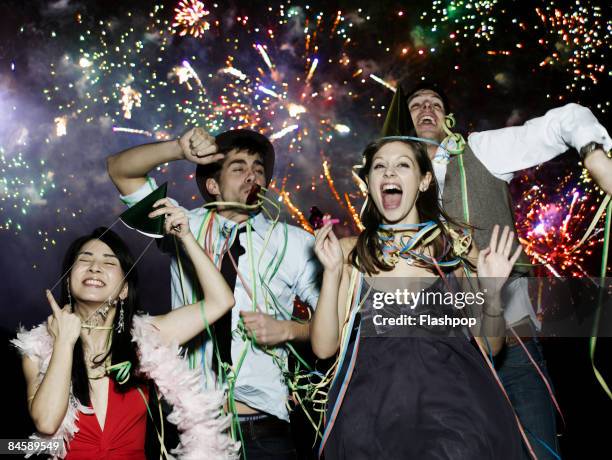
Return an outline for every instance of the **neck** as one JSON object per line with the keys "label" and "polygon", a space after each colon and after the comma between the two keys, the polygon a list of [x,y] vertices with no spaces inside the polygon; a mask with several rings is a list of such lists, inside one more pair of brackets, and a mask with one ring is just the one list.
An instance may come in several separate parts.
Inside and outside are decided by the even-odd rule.
{"label": "neck", "polygon": [[[383,224],[393,226],[397,226],[398,230],[395,235],[395,239],[398,240],[400,239],[403,232],[415,232],[420,229],[415,226],[420,223],[420,220],[415,205],[404,218],[399,221],[395,222],[390,222],[383,219]],[[402,226],[407,226],[410,225],[414,225],[414,228],[406,228],[402,229]]]}
{"label": "neck", "polygon": [[[77,302],[75,306],[75,314],[81,319],[82,325],[80,336],[87,348],[92,349],[98,349],[105,346],[106,339],[112,331],[115,315],[117,310],[115,305],[111,305],[106,312],[105,316],[102,315],[108,305],[106,302],[101,305],[99,303],[91,304]],[[83,327],[86,325],[95,327]]]}
{"label": "neck", "polygon": [[218,210],[218,214],[227,219],[237,223],[238,224],[245,222],[249,217],[249,215],[244,213],[242,210],[228,209]]}
{"label": "neck", "polygon": [[432,161],[435,156],[437,152],[438,148],[438,146],[431,144],[427,144],[427,150],[429,158],[430,158]]}

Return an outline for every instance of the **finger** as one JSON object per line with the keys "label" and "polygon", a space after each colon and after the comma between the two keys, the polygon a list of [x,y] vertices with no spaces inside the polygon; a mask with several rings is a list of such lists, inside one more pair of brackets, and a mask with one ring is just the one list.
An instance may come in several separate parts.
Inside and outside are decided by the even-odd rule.
{"label": "finger", "polygon": [[182,230],[182,226],[186,224],[185,219],[184,221],[184,216],[173,216],[169,218],[166,218],[165,223],[165,227],[166,233],[174,232],[178,233]]}
{"label": "finger", "polygon": [[497,248],[501,253],[504,250],[508,239],[509,228],[506,224],[506,226],[504,226],[500,237],[498,243]]}
{"label": "finger", "polygon": [[199,136],[198,134],[198,136],[192,139],[190,143],[192,150],[195,150],[204,148],[208,147],[212,144],[215,147],[214,140],[213,138],[211,142],[211,138],[204,136]]}
{"label": "finger", "polygon": [[331,229],[331,225],[327,225],[319,229],[319,231],[315,241],[315,246],[321,248],[322,248],[324,244]]}
{"label": "finger", "polygon": [[176,207],[170,200],[168,197],[157,200],[152,206],[152,207],[156,208],[162,205],[166,206],[167,207]]}
{"label": "finger", "polygon": [[333,230],[333,224],[331,224],[332,228],[332,229],[329,234],[329,238],[330,242],[334,243],[339,243],[339,241]]}
{"label": "finger", "polygon": [[194,137],[205,137],[208,133],[201,127],[194,127],[192,131],[192,135],[190,139]]}
{"label": "finger", "polygon": [[321,231],[321,240],[326,240],[332,230],[333,226],[332,224],[326,224],[320,229]]}
{"label": "finger", "polygon": [[62,311],[61,310],[54,297],[50,290],[46,289],[46,296],[49,303],[54,314],[58,314]]}
{"label": "finger", "polygon": [[315,231],[315,243],[323,241],[327,232],[325,226],[324,226],[317,228]]}
{"label": "finger", "polygon": [[240,311],[240,315],[245,323],[249,322],[250,323],[254,321],[255,319],[256,312]]}
{"label": "finger", "polygon": [[521,254],[522,250],[522,246],[519,244],[511,258],[510,261],[510,262],[513,266],[517,261]]}
{"label": "finger", "polygon": [[505,247],[503,253],[506,258],[510,256],[512,248],[514,241],[514,232],[510,231],[508,235]]}
{"label": "finger", "polygon": [[201,147],[197,148],[195,147],[192,149],[194,154],[198,157],[204,157],[218,153],[218,148],[215,143],[211,145],[207,144],[201,143]]}
{"label": "finger", "polygon": [[164,208],[159,208],[149,213],[149,218],[154,218],[161,215],[165,215],[170,216],[182,211],[182,209],[177,207],[162,207]]}
{"label": "finger", "polygon": [[197,164],[207,165],[213,163],[221,161],[225,158],[225,154],[221,153],[217,154],[207,155],[206,156],[198,157],[194,156],[191,161]]}
{"label": "finger", "polygon": [[498,235],[499,231],[499,225],[495,224],[497,225],[494,225],[493,230],[491,236],[489,248],[490,248],[491,252],[496,252],[497,248]]}
{"label": "finger", "polygon": [[479,252],[478,261],[478,263],[479,265],[485,263],[487,256],[491,254],[491,252],[492,252],[490,248],[485,248],[485,249]]}

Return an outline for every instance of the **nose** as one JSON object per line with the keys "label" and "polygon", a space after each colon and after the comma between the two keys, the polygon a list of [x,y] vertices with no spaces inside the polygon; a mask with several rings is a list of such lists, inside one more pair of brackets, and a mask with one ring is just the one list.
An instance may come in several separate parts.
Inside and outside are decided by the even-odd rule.
{"label": "nose", "polygon": [[389,167],[386,167],[383,175],[385,177],[391,177],[395,175],[395,168],[391,166],[387,166]]}
{"label": "nose", "polygon": [[90,264],[88,268],[89,271],[92,272],[97,273],[101,272],[101,268],[97,260],[93,260]]}
{"label": "nose", "polygon": [[246,183],[253,183],[255,180],[256,174],[253,168],[249,168],[245,180]]}

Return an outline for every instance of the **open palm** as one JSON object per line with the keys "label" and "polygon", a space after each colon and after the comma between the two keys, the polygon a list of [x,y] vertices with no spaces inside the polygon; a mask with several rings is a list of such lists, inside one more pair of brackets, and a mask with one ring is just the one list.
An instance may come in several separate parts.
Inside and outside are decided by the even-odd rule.
{"label": "open palm", "polygon": [[495,224],[491,237],[489,247],[479,252],[477,268],[479,278],[483,281],[487,280],[487,284],[494,283],[490,286],[499,289],[503,284],[510,274],[514,265],[518,259],[522,249],[520,244],[511,255],[514,233],[510,231],[508,226],[505,226],[499,238],[499,226]]}

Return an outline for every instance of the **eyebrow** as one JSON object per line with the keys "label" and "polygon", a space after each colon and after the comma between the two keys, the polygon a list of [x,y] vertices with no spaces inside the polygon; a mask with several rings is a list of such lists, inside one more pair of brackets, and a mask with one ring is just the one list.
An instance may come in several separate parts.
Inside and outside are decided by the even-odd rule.
{"label": "eyebrow", "polygon": [[[247,165],[245,164],[247,164],[246,160],[242,159],[234,159],[229,162],[227,166],[228,168],[235,164]],[[254,163],[255,164],[256,164],[263,167],[264,165],[264,163],[263,162],[259,160],[255,160]]]}
{"label": "eyebrow", "polygon": [[[412,157],[406,154],[402,154],[396,158],[398,160],[402,158],[405,158],[409,160],[414,164],[416,164]],[[382,161],[386,161],[379,156],[380,157],[374,157],[372,161],[372,163],[373,163],[378,160]]]}
{"label": "eyebrow", "polygon": [[436,95],[417,95],[408,101],[408,106],[413,105],[411,104],[415,101],[414,100],[420,97],[430,97],[437,100],[442,103],[443,103],[442,99]]}
{"label": "eyebrow", "polygon": [[[82,251],[77,254],[78,256],[83,255],[93,256],[94,254],[88,251]],[[116,255],[112,254],[103,254],[104,257],[111,257],[117,259],[118,259]]]}

